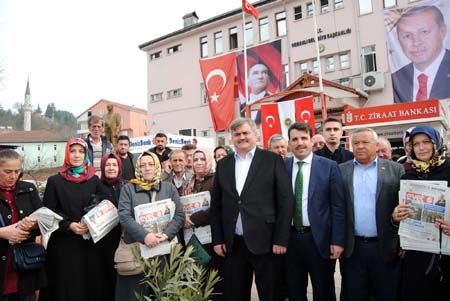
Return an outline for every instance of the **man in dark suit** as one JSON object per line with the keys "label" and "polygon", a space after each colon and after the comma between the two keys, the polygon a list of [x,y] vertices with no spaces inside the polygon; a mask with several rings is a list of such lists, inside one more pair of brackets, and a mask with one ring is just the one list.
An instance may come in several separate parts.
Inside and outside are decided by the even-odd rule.
{"label": "man in dark suit", "polygon": [[289,229],[293,212],[293,197],[288,176],[284,168],[281,156],[275,154],[256,147],[257,138],[255,122],[248,118],[238,118],[230,124],[231,138],[235,148],[235,154],[224,158],[219,161],[215,175],[211,204],[212,243],[217,254],[225,257],[224,269],[225,295],[226,300],[239,301],[250,300],[253,272],[260,300],[277,300],[277,284],[279,275],[280,261],[279,255],[286,253],[289,236]]}
{"label": "man in dark suit", "polygon": [[353,153],[341,145],[341,140],[343,133],[342,124],[341,120],[337,119],[333,117],[328,117],[322,124],[322,135],[325,140],[325,144],[322,148],[315,152],[316,155],[324,157],[334,161],[339,164],[353,159]]}
{"label": "man in dark suit", "polygon": [[391,220],[391,215],[398,202],[398,193],[400,186],[400,179],[404,172],[403,167],[395,162],[377,157],[377,135],[372,129],[362,128],[352,132],[351,141],[355,158],[353,161],[348,161],[339,165],[344,181],[344,193],[347,206],[347,217],[344,274],[346,286],[346,291],[350,300],[369,300],[369,291],[373,291],[377,300],[392,301],[396,300],[399,275],[398,236],[398,230]]}
{"label": "man in dark suit", "polygon": [[285,166],[291,178],[291,188],[294,192],[295,200],[294,218],[292,223],[287,255],[287,273],[289,296],[289,301],[307,300],[308,273],[311,278],[313,289],[314,300],[336,300],[334,282],[334,272],[336,260],[342,254],[345,241],[345,204],[343,194],[342,179],[337,162],[312,154],[312,131],[309,125],[305,123],[295,123],[288,129],[289,146],[294,156],[286,159]]}
{"label": "man in dark suit", "polygon": [[394,99],[395,103],[418,101],[430,99],[441,99],[450,97],[450,87],[448,84],[450,80],[450,51],[444,48],[444,43],[447,33],[447,29],[442,12],[436,6],[431,5],[427,6],[416,6],[406,11],[397,22],[397,31],[398,39],[404,53],[412,62],[392,74],[393,87],[394,91]]}

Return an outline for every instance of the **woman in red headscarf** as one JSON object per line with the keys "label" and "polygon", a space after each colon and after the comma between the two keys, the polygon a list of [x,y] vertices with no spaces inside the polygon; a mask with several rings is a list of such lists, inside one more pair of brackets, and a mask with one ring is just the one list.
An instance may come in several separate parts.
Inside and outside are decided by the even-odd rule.
{"label": "woman in red headscarf", "polygon": [[95,245],[92,240],[85,240],[82,235],[88,233],[88,227],[80,221],[85,212],[85,208],[90,206],[94,196],[101,191],[101,183],[88,159],[86,142],[78,138],[67,141],[64,162],[59,173],[48,178],[43,202],[45,206],[62,216],[63,220],[59,224],[59,229],[53,233],[48,243],[47,254],[47,260],[48,288],[41,292],[40,300],[61,301],[72,301],[106,300],[100,296],[104,293],[102,288],[93,275],[97,274],[100,267]]}

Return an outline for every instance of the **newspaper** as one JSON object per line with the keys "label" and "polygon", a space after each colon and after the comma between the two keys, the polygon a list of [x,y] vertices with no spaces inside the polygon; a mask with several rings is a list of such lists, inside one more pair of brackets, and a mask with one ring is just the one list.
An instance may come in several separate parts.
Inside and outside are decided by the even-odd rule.
{"label": "newspaper", "polygon": [[[136,221],[148,231],[152,233],[162,233],[173,218],[175,211],[175,203],[170,199],[166,199],[155,202],[139,205],[134,208]],[[150,248],[143,244],[140,245],[141,256],[145,259],[161,255],[169,254],[172,248],[178,241],[175,236],[174,240],[162,242],[154,248]]]}
{"label": "newspaper", "polygon": [[55,213],[47,207],[42,207],[31,213],[29,217],[36,219],[42,236],[42,243],[45,248],[47,248],[47,245],[52,233],[58,229],[59,229],[59,222],[64,219],[59,215]]}
{"label": "newspaper", "polygon": [[[399,229],[400,241],[401,247],[406,250],[414,250],[435,253],[439,253],[439,230],[435,226],[436,218],[450,220],[450,207],[445,200],[450,200],[450,191],[447,187],[447,181],[401,181],[399,196],[399,203],[410,205],[409,212],[409,217],[405,220],[401,221]],[[444,234],[442,237],[442,253],[446,254],[450,254],[450,238]]]}
{"label": "newspaper", "polygon": [[104,237],[113,229],[119,224],[118,212],[117,209],[111,201],[107,200],[103,200],[82,217],[81,222],[87,225],[89,232],[82,236],[86,239],[92,238],[93,242],[96,243]]}
{"label": "newspaper", "polygon": [[[209,191],[204,191],[206,192],[202,192],[181,197],[180,200],[183,206],[184,213],[190,215],[196,212],[205,210],[209,209],[211,197]],[[212,242],[211,233],[211,228],[212,227],[208,226],[201,227],[195,228],[195,233],[199,240],[203,244],[208,244]],[[193,234],[193,229],[184,229],[184,239],[186,243],[187,243]]]}

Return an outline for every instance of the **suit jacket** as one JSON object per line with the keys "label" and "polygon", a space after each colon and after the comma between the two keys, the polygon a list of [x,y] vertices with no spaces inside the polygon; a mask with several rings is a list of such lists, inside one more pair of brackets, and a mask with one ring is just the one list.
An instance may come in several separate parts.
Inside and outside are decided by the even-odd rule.
{"label": "suit jacket", "polygon": [[[411,102],[416,97],[413,95],[414,71],[413,63],[410,63],[392,74],[392,78],[394,93],[394,103]],[[450,89],[449,85],[450,79],[450,50],[446,49],[444,57],[441,63],[431,88],[429,99],[442,99],[450,97]]]}
{"label": "suit jacket", "polygon": [[[398,250],[398,227],[394,226],[391,220],[392,213],[394,209],[398,204],[398,193],[400,189],[400,179],[404,172],[402,165],[392,161],[378,158],[377,167],[376,207],[375,211],[380,255],[387,261],[391,260],[395,258]],[[354,160],[339,164],[344,181],[344,193],[347,206],[347,224],[346,228],[347,234],[347,238],[344,255],[348,258],[352,255],[354,247],[354,193],[353,184]]]}
{"label": "suit jacket", "polygon": [[[336,162],[317,155],[313,155],[308,191],[308,216],[314,241],[322,257],[328,259],[330,255],[330,245],[338,245],[344,247],[345,243],[345,205],[341,173]],[[285,162],[286,169],[292,181],[293,157],[288,157]],[[292,192],[292,183],[290,189]]]}
{"label": "suit jacket", "polygon": [[273,244],[287,246],[294,206],[294,199],[288,175],[285,170],[281,156],[267,151],[256,148],[254,156],[248,172],[244,186],[240,195],[236,190],[235,167],[235,158],[232,154],[219,161],[216,169],[211,202],[211,216],[212,238],[213,245],[225,244],[228,252],[232,251],[234,237],[237,218],[240,212],[243,229],[243,237],[247,247],[255,255],[271,253]]}

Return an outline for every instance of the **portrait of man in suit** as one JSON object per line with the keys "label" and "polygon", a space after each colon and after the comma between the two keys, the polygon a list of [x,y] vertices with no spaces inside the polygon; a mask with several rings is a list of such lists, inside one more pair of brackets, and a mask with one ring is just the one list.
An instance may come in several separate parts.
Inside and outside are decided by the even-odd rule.
{"label": "portrait of man in suit", "polygon": [[346,231],[346,240],[344,258],[344,265],[345,288],[349,300],[369,300],[370,291],[374,294],[377,300],[390,301],[397,301],[397,291],[399,275],[400,261],[398,255],[398,227],[391,221],[391,215],[394,209],[398,204],[398,194],[400,187],[400,179],[404,172],[402,165],[376,156],[378,135],[370,128],[361,128],[354,131],[351,135],[351,142],[355,159],[339,165],[343,179],[343,183],[347,214]]}
{"label": "portrait of man in suit", "polygon": [[345,237],[345,206],[341,173],[336,162],[312,153],[312,129],[307,123],[295,123],[288,129],[289,147],[294,156],[285,159],[285,167],[291,179],[291,189],[294,193],[295,202],[293,219],[291,225],[291,233],[288,246],[286,262],[289,301],[307,300],[308,275],[310,276],[313,288],[313,297],[315,301],[320,300],[327,301],[336,299],[334,281],[334,273],[336,261],[341,255],[344,249]]}
{"label": "portrait of man in suit", "polygon": [[441,99],[450,97],[450,87],[448,84],[450,80],[450,51],[446,49],[444,43],[448,31],[443,14],[439,8],[433,5],[422,6],[418,5],[407,9],[402,13],[395,26],[397,33],[398,41],[404,54],[411,62],[392,74],[392,78],[394,91],[394,101],[397,103],[419,101],[431,99]]}
{"label": "portrait of man in suit", "polygon": [[282,158],[276,154],[256,147],[257,139],[256,125],[251,118],[238,118],[230,124],[231,139],[235,149],[235,153],[220,160],[217,165],[211,199],[211,225],[213,250],[220,256],[225,257],[224,270],[225,300],[240,301],[249,301],[251,296],[251,287],[254,274],[259,299],[263,301],[278,300],[278,286],[281,263],[280,255],[285,254],[287,249],[293,210],[293,196],[289,178],[286,172]]}

